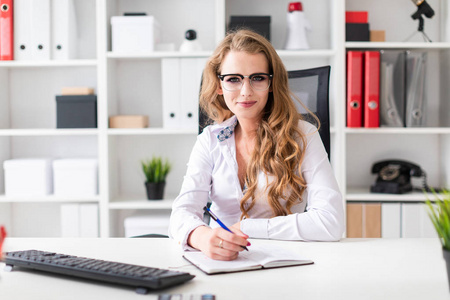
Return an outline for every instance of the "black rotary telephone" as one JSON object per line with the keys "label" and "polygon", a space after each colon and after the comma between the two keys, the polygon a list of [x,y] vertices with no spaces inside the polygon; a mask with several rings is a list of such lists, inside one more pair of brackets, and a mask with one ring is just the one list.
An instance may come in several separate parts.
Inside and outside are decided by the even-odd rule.
{"label": "black rotary telephone", "polygon": [[411,183],[411,177],[423,177],[423,187],[426,191],[430,189],[426,183],[426,174],[419,166],[407,161],[399,160],[387,160],[375,163],[372,167],[372,173],[378,175],[375,184],[371,186],[371,193],[378,193],[401,194],[412,191],[413,187]]}

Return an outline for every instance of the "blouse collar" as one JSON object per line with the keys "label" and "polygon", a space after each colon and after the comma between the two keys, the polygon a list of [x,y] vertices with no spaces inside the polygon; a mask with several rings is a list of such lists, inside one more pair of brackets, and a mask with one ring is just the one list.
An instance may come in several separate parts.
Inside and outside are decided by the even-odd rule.
{"label": "blouse collar", "polygon": [[213,131],[218,132],[216,136],[220,143],[231,137],[234,132],[236,126],[238,121],[236,116],[232,116],[232,117],[226,120],[217,126],[216,130]]}

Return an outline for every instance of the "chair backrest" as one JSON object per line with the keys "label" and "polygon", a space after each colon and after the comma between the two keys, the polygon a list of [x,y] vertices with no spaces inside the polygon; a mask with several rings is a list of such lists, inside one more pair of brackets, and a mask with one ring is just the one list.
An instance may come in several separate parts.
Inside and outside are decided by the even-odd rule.
{"label": "chair backrest", "polygon": [[[292,71],[288,71],[289,85],[291,90],[302,102],[309,110],[317,116],[320,122],[319,133],[330,160],[330,131],[329,108],[329,88],[330,66],[324,66],[322,67]],[[199,111],[199,133],[203,132],[203,128],[212,123],[201,109]],[[294,99],[296,105],[298,110],[304,117],[308,121],[317,126],[315,119],[310,115],[307,112],[299,102]]]}
{"label": "chair backrest", "polygon": [[[320,122],[319,133],[330,160],[330,129],[329,106],[329,89],[330,65],[316,68],[294,71],[288,71],[289,85],[291,90],[301,101],[307,108],[317,116]],[[294,101],[298,110],[304,117],[308,121],[316,125],[316,120],[310,116],[298,101]]]}

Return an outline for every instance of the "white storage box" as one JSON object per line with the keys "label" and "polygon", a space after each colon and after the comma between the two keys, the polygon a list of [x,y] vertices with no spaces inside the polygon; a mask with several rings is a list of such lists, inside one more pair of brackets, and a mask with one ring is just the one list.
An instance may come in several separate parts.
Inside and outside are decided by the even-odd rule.
{"label": "white storage box", "polygon": [[125,232],[125,237],[130,237],[148,234],[157,234],[168,235],[169,222],[170,218],[170,212],[161,211],[161,212],[142,213],[138,214],[125,218],[124,222]]}
{"label": "white storage box", "polygon": [[153,16],[111,16],[112,34],[112,51],[115,52],[128,53],[132,52],[136,53],[143,52],[150,52],[155,50],[155,44],[159,43],[160,39],[160,28],[158,23]]}
{"label": "white storage box", "polygon": [[86,197],[98,195],[98,163],[97,159],[74,158],[72,159],[58,159],[53,161],[53,176],[54,194],[57,196],[86,196]]}
{"label": "white storage box", "polygon": [[3,163],[5,183],[5,196],[44,196],[52,193],[52,182],[51,159],[29,158],[23,159],[15,159],[7,160]]}

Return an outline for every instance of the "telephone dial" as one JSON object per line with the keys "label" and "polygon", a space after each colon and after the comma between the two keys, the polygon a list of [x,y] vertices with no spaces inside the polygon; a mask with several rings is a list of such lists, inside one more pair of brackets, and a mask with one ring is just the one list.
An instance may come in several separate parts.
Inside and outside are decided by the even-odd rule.
{"label": "telephone dial", "polygon": [[412,191],[413,187],[411,183],[411,177],[422,177],[423,181],[423,189],[429,191],[429,187],[426,183],[426,174],[419,166],[410,162],[401,160],[388,160],[375,163],[372,167],[372,173],[377,174],[377,178],[375,184],[371,186],[371,193],[378,193],[401,194]]}

